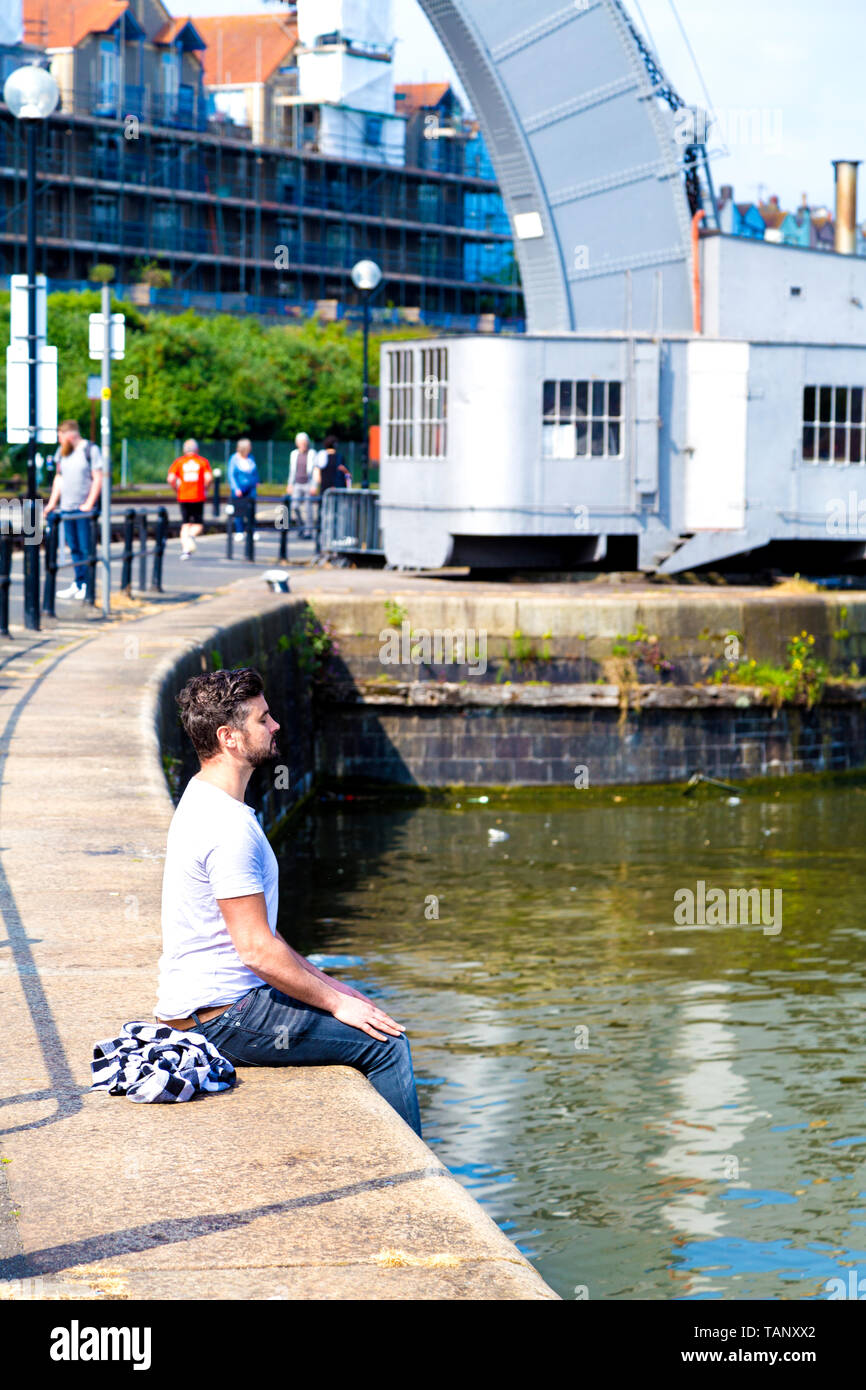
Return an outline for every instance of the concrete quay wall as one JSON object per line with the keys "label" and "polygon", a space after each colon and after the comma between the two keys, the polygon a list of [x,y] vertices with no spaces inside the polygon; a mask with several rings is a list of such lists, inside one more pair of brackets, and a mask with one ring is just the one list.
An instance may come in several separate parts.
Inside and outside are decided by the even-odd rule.
{"label": "concrete quay wall", "polygon": [[[784,664],[788,640],[804,631],[815,638],[812,650],[837,672],[866,672],[866,595],[712,589],[610,594],[590,586],[568,593],[457,593],[404,590],[360,597],[325,592],[308,595],[317,615],[331,626],[339,648],[330,684],[316,696],[316,770],[332,777],[419,785],[573,785],[577,768],[586,768],[590,785],[684,781],[694,770],[725,779],[847,770],[866,765],[866,701],[863,687],[828,687],[820,704],[773,707],[766,690],[703,684],[733,650],[739,660]],[[443,657],[457,633],[467,637],[467,655],[462,665],[391,659],[395,656],[425,655],[422,641],[439,633]],[[642,654],[669,662],[663,675]]]}
{"label": "concrete quay wall", "polygon": [[[341,665],[353,680],[441,680],[477,684],[536,681],[560,684],[616,682],[615,647],[625,647],[633,660],[638,683],[659,683],[660,675],[643,656],[646,649],[638,634],[645,634],[669,668],[665,678],[681,686],[703,681],[726,661],[734,637],[739,660],[784,664],[788,640],[804,630],[815,637],[814,652],[838,671],[849,671],[852,663],[866,676],[866,592],[788,592],[784,590],[677,587],[614,591],[592,585],[561,586],[554,592],[524,588],[508,595],[506,586],[476,587],[475,593],[441,583],[434,591],[395,587],[361,596],[325,590],[308,595],[318,615],[332,625],[339,644]],[[448,633],[471,633],[477,654],[479,634],[483,637],[484,663],[468,661],[459,666],[439,659],[429,664],[390,660],[386,638],[392,633],[402,650],[403,621],[411,633],[441,634],[445,653]]]}
{"label": "concrete quay wall", "polygon": [[725,780],[849,770],[866,766],[866,699],[861,695],[827,699],[811,710],[798,706],[774,710],[762,692],[743,688],[646,686],[630,688],[626,705],[617,686],[479,687],[469,693],[462,686],[396,685],[390,689],[373,683],[332,696],[318,708],[316,764],[336,779],[433,786],[572,786],[579,775],[583,785],[645,784],[686,781],[694,771]]}

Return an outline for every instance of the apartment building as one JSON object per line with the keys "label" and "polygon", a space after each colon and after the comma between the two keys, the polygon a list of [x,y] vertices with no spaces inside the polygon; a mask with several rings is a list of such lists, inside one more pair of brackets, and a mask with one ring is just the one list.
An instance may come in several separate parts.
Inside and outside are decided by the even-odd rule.
{"label": "apartment building", "polygon": [[[61,87],[61,105],[38,132],[38,211],[41,264],[54,281],[81,282],[95,263],[112,263],[119,283],[133,283],[153,261],[171,273],[173,292],[254,296],[273,312],[317,301],[354,302],[349,270],[364,255],[378,260],[386,276],[381,301],[427,314],[494,315],[509,323],[522,319],[522,299],[508,221],[477,127],[452,110],[453,136],[406,141],[412,120],[424,122],[423,92],[408,113],[388,90],[390,60],[388,48],[338,27],[322,35],[308,15],[324,14],[323,0],[311,0],[303,26],[291,7],[265,16],[173,17],[159,0],[76,0],[64,10],[50,0],[24,0],[24,45],[0,50],[0,76],[40,52]],[[25,185],[22,131],[0,104],[0,264],[7,275],[23,267]],[[364,64],[376,64],[376,87],[362,81]],[[329,0],[335,18],[340,24],[340,0]],[[339,74],[353,85],[341,95]]]}

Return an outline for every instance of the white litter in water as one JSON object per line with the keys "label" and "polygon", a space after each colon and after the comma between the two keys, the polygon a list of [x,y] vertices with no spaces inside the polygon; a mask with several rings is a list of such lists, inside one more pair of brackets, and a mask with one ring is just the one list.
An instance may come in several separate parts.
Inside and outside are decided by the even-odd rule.
{"label": "white litter in water", "polygon": [[473,798],[468,798],[468,801],[472,803],[483,804],[487,804],[489,801],[489,797],[485,795]]}
{"label": "white litter in water", "polygon": [[730,796],[727,800],[727,804],[730,806],[736,806],[740,804],[741,800],[739,797],[734,796]]}
{"label": "white litter in water", "polygon": [[490,842],[495,842],[504,841],[510,838],[508,833],[491,827],[488,830],[488,838]]}

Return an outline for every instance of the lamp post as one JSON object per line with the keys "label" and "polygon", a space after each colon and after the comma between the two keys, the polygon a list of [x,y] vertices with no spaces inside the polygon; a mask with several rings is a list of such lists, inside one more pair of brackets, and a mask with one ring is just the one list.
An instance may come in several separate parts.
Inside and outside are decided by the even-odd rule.
{"label": "lamp post", "polygon": [[[36,138],[37,122],[46,119],[56,108],[59,98],[59,88],[53,76],[45,69],[29,63],[13,71],[4,83],[3,98],[12,115],[24,122],[26,137],[27,175],[27,234],[26,265],[28,304],[28,383],[29,399],[27,477],[27,499],[34,511],[37,496],[36,459],[38,416],[37,406],[38,354],[36,290]],[[24,619],[26,628],[39,630],[39,550],[37,545],[24,543]]]}
{"label": "lamp post", "polygon": [[363,313],[363,412],[362,489],[369,490],[369,381],[368,360],[370,313],[370,299],[382,281],[382,272],[379,266],[371,260],[361,260],[352,268],[351,275],[353,283],[362,295]]}

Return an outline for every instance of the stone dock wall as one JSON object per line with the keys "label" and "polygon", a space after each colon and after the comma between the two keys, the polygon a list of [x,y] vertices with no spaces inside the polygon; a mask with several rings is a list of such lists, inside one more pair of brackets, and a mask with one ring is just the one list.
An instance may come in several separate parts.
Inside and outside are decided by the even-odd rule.
{"label": "stone dock wall", "polygon": [[[250,789],[267,829],[275,828],[319,782],[345,780],[434,787],[512,785],[547,786],[635,784],[686,780],[695,770],[724,780],[849,770],[866,765],[866,688],[830,684],[818,705],[775,705],[766,690],[703,683],[736,645],[739,660],[781,663],[789,638],[804,631],[815,637],[814,650],[836,670],[866,670],[866,595],[774,595],[763,592],[733,601],[722,592],[673,598],[662,593],[650,599],[489,599],[394,596],[311,594],[310,599],[274,596],[270,607],[236,619],[162,673],[156,700],[157,739],[175,797],[195,767],[177,721],[173,696],[191,673],[204,668],[256,665],[265,677],[269,703],[281,727],[281,773],[261,771]],[[397,662],[382,657],[407,651],[401,629],[407,623],[412,634],[443,635],[443,655],[456,634],[468,635],[476,664]],[[336,644],[328,665],[317,663],[308,629],[326,625]],[[654,651],[671,666],[658,672],[636,653]],[[486,669],[477,669],[483,634]]]}

